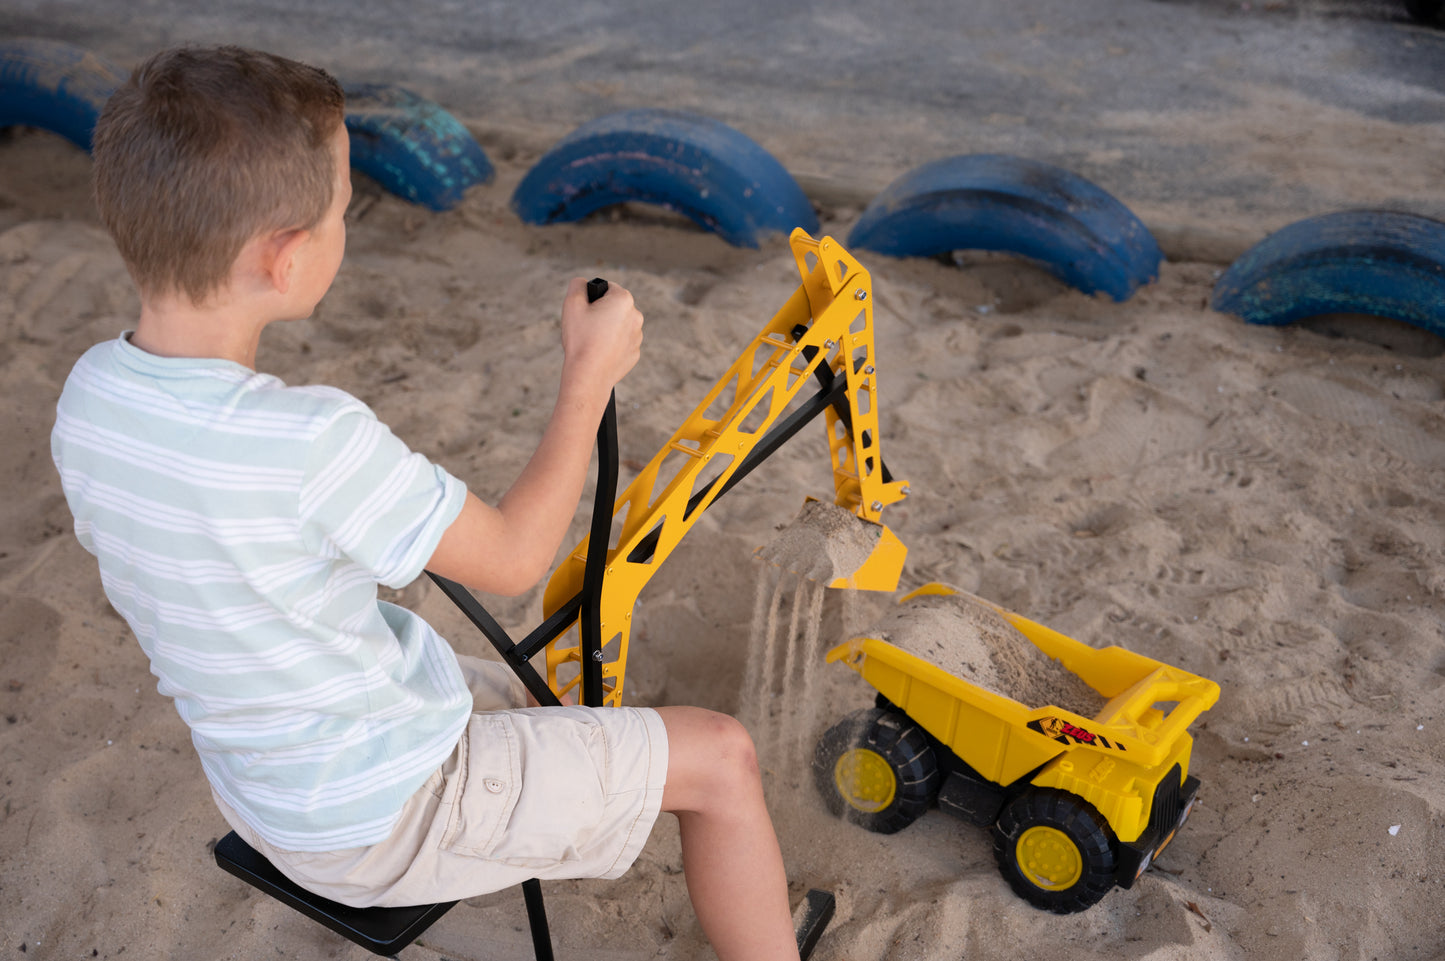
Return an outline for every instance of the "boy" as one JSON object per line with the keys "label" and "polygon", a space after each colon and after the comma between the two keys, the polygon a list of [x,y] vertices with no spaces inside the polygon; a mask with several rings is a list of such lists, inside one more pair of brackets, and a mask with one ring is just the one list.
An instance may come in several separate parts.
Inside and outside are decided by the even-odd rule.
{"label": "boy", "polygon": [[617,877],[635,860],[660,809],[679,818],[687,884],[703,928],[721,959],[797,958],[780,852],[765,808],[753,744],[732,718],[695,708],[523,708],[520,684],[500,665],[458,656],[420,617],[376,599],[377,583],[399,588],[429,569],[481,591],[517,595],[545,575],[583,490],[595,430],[613,386],[639,358],[642,317],[619,286],[589,306],[581,279],[570,283],[562,307],[563,372],[556,405],[535,454],[496,507],[485,505],[446,471],[405,448],[358,400],[328,387],[291,388],[253,370],[259,337],[268,324],[307,318],[338,273],[350,194],[349,151],[340,86],[321,70],[255,51],[228,47],[163,51],[138,68],[102,111],[93,139],[96,202],[141,295],[136,329],[90,350],[75,366],[60,401],[51,446],[81,542],[97,556],[107,597],[126,619],[188,726],[222,814],[240,834],[301,885],[352,905],[423,903],[476,896],[530,878]]}

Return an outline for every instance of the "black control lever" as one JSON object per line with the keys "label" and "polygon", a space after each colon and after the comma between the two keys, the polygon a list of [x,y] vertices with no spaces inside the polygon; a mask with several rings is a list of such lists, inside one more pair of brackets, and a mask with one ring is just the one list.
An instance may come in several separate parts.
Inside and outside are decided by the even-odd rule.
{"label": "black control lever", "polygon": [[[615,389],[610,397],[597,433],[598,469],[587,555],[585,562],[579,625],[581,661],[581,698],[583,706],[598,707],[603,706],[604,690],[602,680],[601,594],[611,536],[612,514],[615,502],[619,467]],[[609,288],[608,281],[599,277],[587,282],[587,302],[593,303],[605,296]]]}

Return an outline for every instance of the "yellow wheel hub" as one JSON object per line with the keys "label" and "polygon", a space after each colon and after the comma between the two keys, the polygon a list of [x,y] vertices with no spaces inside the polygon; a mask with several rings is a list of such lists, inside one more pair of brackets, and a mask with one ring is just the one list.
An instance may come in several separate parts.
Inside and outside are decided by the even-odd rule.
{"label": "yellow wheel hub", "polygon": [[1068,835],[1053,827],[1037,826],[1022,832],[1016,843],[1016,859],[1025,878],[1039,888],[1050,891],[1066,891],[1080,880],[1083,873],[1083,858],[1078,848]]}
{"label": "yellow wheel hub", "polygon": [[876,813],[892,805],[896,792],[896,780],[889,762],[875,751],[864,748],[854,748],[843,753],[836,762],[834,769],[834,782],[840,796],[853,808],[864,813]]}

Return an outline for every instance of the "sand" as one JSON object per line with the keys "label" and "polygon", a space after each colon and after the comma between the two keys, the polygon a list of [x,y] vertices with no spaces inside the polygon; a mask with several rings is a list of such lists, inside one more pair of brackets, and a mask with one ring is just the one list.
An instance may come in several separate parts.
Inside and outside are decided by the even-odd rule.
{"label": "sand", "polygon": [[[814,957],[839,961],[926,959],[1434,959],[1445,949],[1445,716],[1445,407],[1441,342],[1407,327],[1339,318],[1290,329],[1255,329],[1206,308],[1223,249],[1275,227],[1235,210],[1167,210],[1168,222],[1202,227],[1170,233],[1160,279],[1123,304],[1085,296],[1010,258],[965,256],[956,264],[863,257],[874,276],[882,452],[913,493],[884,517],[910,550],[901,590],[944,580],[1093,645],[1119,644],[1219,681],[1222,700],[1197,723],[1193,769],[1203,784],[1194,817],[1151,871],[1084,914],[1060,918],[1027,907],[998,877],[986,833],[935,812],[888,838],[828,818],[802,766],[765,754],[766,780],[796,896],[812,886],[835,892],[839,911]],[[223,833],[183,727],[125,628],[103,601],[92,560],[77,546],[47,449],[54,402],[74,358],[133,323],[136,297],[87,200],[88,159],[58,137],[24,132],[0,138],[0,376],[4,396],[0,571],[0,956],[18,958],[365,958],[365,953],[217,870],[207,846]],[[631,289],[648,317],[643,360],[618,390],[624,474],[641,466],[798,283],[785,244],[737,251],[672,219],[631,210],[572,227],[524,228],[507,210],[507,197],[537,152],[491,133],[499,178],[447,215],[415,210],[359,178],[347,263],[315,318],[267,332],[258,366],[292,383],[333,383],[362,397],[406,440],[494,498],[519,470],[543,426],[560,366],[556,317],[566,277],[600,274]],[[804,432],[708,512],[640,598],[628,682],[632,704],[688,703],[739,711],[763,563],[754,555],[809,497],[832,497],[822,427]],[[558,958],[709,958],[686,899],[675,827],[665,817],[624,879],[546,885]],[[462,903],[403,955],[410,959],[529,958],[522,899],[514,889]],[[776,615],[824,648],[889,614],[895,597],[801,590],[789,582]],[[786,733],[795,744],[871,701],[871,692],[846,668],[826,665],[812,679],[812,718]],[[466,653],[485,653],[485,642],[422,581],[394,596],[428,616]],[[505,625],[524,631],[540,617],[540,591],[488,602]],[[822,203],[824,232],[846,238],[862,189]],[[1323,139],[1310,142],[1328,177],[1351,163]],[[1253,115],[1241,104],[1232,122],[1268,126],[1277,105]],[[1438,185],[1438,166],[1391,173]],[[584,510],[568,546],[586,534]]]}
{"label": "sand", "polygon": [[828,501],[808,500],[790,523],[756,552],[764,562],[827,586],[835,580],[851,578],[868,559],[880,540],[881,528],[860,519],[848,509]]}

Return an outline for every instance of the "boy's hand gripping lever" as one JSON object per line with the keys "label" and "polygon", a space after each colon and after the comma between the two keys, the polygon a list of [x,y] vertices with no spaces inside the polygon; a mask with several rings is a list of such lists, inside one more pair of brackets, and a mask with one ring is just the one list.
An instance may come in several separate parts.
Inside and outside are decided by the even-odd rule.
{"label": "boy's hand gripping lever", "polygon": [[[597,435],[598,463],[596,488],[583,578],[582,599],[579,615],[579,640],[581,652],[581,680],[582,702],[587,707],[603,706],[601,596],[609,546],[619,467],[615,389],[606,407]],[[608,281],[596,277],[587,284],[588,303],[594,303],[608,292]]]}
{"label": "boy's hand gripping lever", "polygon": [[[583,583],[575,596],[518,643],[513,641],[506,631],[464,586],[429,571],[428,575],[492,643],[507,664],[513,668],[539,705],[554,706],[562,703],[530,660],[569,627],[573,618],[577,619],[579,636],[581,702],[585,706],[603,706],[606,691],[603,685],[601,596],[611,535],[611,522],[616,495],[619,464],[615,391],[608,403],[598,430],[598,475],[588,551],[584,564]],[[598,277],[587,284],[588,303],[595,302],[607,293],[608,282]]]}

